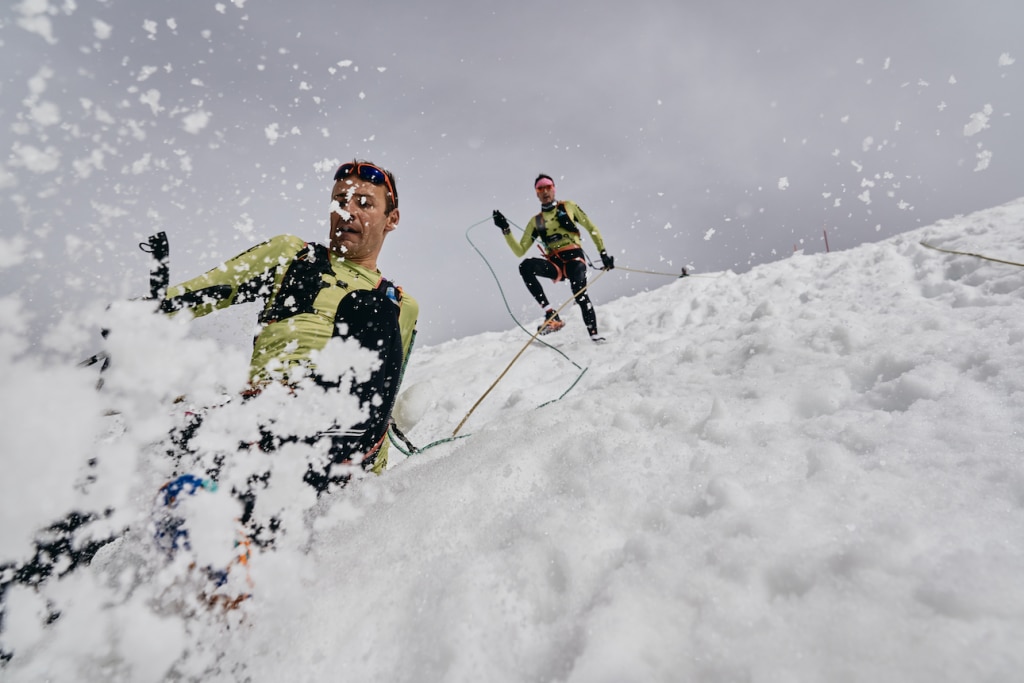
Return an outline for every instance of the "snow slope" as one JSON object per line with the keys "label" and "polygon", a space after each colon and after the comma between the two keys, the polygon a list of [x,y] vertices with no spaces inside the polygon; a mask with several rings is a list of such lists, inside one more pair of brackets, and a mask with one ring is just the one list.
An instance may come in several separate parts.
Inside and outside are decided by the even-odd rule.
{"label": "snow slope", "polygon": [[[157,568],[129,543],[145,544],[146,533],[130,534],[89,568],[47,584],[40,594],[18,587],[10,591],[2,644],[15,655],[0,673],[7,680],[491,681],[1013,681],[1024,668],[1024,463],[1020,427],[1024,413],[1024,267],[926,249],[919,242],[1024,263],[1024,200],[839,253],[794,256],[738,276],[728,272],[681,279],[631,298],[603,302],[599,280],[591,291],[608,344],[591,344],[574,307],[565,309],[566,330],[546,338],[569,358],[536,343],[528,348],[450,441],[454,428],[528,339],[520,329],[485,334],[416,350],[396,416],[414,444],[431,447],[406,459],[396,452],[391,469],[317,503],[286,475],[291,452],[278,456],[274,499],[289,520],[278,551],[253,554],[250,571],[254,595],[228,614],[168,603],[166,597],[183,567]],[[4,457],[11,472],[0,484],[3,515],[2,558],[23,555],[29,533],[76,501],[86,507],[111,498],[120,510],[108,524],[141,524],[153,487],[166,473],[158,442],[176,418],[166,399],[198,385],[197,400],[241,383],[246,359],[237,352],[185,337],[187,321],[138,321],[129,338],[159,349],[135,361],[127,343],[103,393],[90,394],[95,372],[24,354],[15,328],[1,337]],[[50,342],[58,353],[85,337],[73,318]],[[74,488],[85,458],[100,460],[96,485]],[[120,432],[102,412],[114,405],[132,428]],[[63,611],[57,622],[43,628],[47,599]],[[229,519],[229,507],[206,506],[204,515]]]}

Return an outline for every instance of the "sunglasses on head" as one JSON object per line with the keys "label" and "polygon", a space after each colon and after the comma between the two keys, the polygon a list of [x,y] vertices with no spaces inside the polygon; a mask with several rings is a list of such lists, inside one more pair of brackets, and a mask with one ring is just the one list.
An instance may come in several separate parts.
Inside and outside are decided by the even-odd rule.
{"label": "sunglasses on head", "polygon": [[387,173],[378,167],[368,163],[358,163],[348,162],[341,165],[337,170],[334,177],[335,182],[349,176],[354,174],[360,179],[375,185],[379,185],[384,186],[390,193],[394,204],[397,208],[397,194]]}

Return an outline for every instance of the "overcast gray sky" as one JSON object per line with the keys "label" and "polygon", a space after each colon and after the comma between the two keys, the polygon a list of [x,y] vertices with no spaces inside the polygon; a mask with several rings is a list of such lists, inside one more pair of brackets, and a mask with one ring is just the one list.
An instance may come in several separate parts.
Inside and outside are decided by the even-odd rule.
{"label": "overcast gray sky", "polygon": [[[349,3],[117,0],[24,0],[0,14],[0,147],[0,203],[3,219],[0,264],[24,256],[21,265],[0,270],[0,295],[19,294],[41,328],[84,302],[144,295],[150,266],[135,244],[159,229],[170,237],[172,281],[186,280],[275,233],[294,233],[310,241],[326,239],[331,171],[339,161],[361,156],[396,172],[403,219],[386,243],[380,268],[421,301],[420,345],[512,326],[489,270],[467,241],[466,230],[498,208],[521,227],[538,208],[531,181],[541,171],[556,177],[559,198],[576,200],[599,226],[618,264],[644,270],[743,271],[794,251],[824,252],[823,229],[834,251],[1024,196],[1023,2],[986,0],[721,2],[520,2]],[[518,277],[516,261],[489,220],[469,233],[500,277],[514,311],[530,319],[540,315]],[[601,302],[671,282],[669,278],[616,271],[595,284],[592,300]],[[200,328],[243,345],[256,313],[250,310]],[[570,296],[565,283],[547,288],[555,303]]]}

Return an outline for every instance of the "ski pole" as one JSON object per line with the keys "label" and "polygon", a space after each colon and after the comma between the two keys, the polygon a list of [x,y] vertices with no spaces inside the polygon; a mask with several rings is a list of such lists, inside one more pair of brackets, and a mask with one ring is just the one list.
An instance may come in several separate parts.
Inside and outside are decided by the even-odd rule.
{"label": "ski pole", "polygon": [[[457,426],[451,436],[456,436],[470,416],[486,397],[503,378],[519,358],[539,335],[544,326],[541,326],[530,338],[513,358],[495,380],[474,404]],[[585,291],[595,282],[609,271],[603,269],[592,281],[576,292],[556,309],[555,313],[556,315],[579,295]]]}
{"label": "ski pole", "polygon": [[[147,242],[139,243],[139,249],[153,256],[154,262],[150,271],[150,300],[161,300],[165,296],[169,283],[169,243],[165,232],[162,231],[148,237]],[[89,367],[101,362],[100,375],[110,366],[110,358],[107,353],[101,351],[82,361],[77,366],[82,367]],[[104,382],[102,375],[97,381],[96,390],[102,389]],[[109,333],[108,329],[102,329],[101,334],[105,339]]]}
{"label": "ski pole", "polygon": [[164,299],[169,283],[169,243],[165,232],[161,231],[149,237],[146,243],[139,243],[140,250],[150,254],[154,260],[150,273],[150,298],[156,300]]}

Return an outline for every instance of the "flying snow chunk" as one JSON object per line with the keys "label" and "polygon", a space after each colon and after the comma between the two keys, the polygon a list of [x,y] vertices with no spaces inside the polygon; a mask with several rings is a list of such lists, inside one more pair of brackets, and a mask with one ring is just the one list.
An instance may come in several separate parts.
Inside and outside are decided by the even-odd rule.
{"label": "flying snow chunk", "polygon": [[6,189],[18,186],[17,185],[17,178],[15,174],[10,171],[0,163],[0,189]]}
{"label": "flying snow chunk", "polygon": [[47,88],[47,83],[48,79],[53,78],[56,73],[48,67],[44,66],[33,76],[28,81],[28,87],[33,96],[32,101],[36,100],[38,95],[42,94]]}
{"label": "flying snow chunk", "polygon": [[968,137],[972,136],[989,127],[989,119],[993,112],[993,108],[990,104],[986,104],[981,112],[977,112],[971,115],[971,121],[964,126],[964,135]]}
{"label": "flying snow chunk", "polygon": [[999,58],[999,66],[1009,66],[1015,63],[1015,59],[1010,56],[1009,53],[1002,53]]}
{"label": "flying snow chunk", "polygon": [[236,221],[232,227],[246,239],[250,241],[255,240],[255,234],[254,230],[255,226],[252,217],[248,214],[243,214],[240,220]]}
{"label": "flying snow chunk", "polygon": [[140,175],[151,169],[152,155],[147,153],[132,163],[130,172],[134,175]]}
{"label": "flying snow chunk", "polygon": [[177,149],[173,151],[179,158],[179,166],[182,171],[188,173],[192,172],[193,168],[192,159],[184,150]]}
{"label": "flying snow chunk", "polygon": [[140,70],[136,80],[140,82],[148,79],[152,74],[157,72],[159,68],[155,66],[143,66]]}
{"label": "flying snow chunk", "polygon": [[328,172],[333,174],[341,162],[337,158],[329,159],[325,158],[320,161],[314,163],[314,171],[326,173]]}
{"label": "flying snow chunk", "polygon": [[[351,214],[344,209],[341,208],[341,204],[337,200],[333,200],[330,204],[330,213],[336,213],[344,220],[348,220],[352,218]],[[350,189],[346,191],[350,199],[352,190]]]}
{"label": "flying snow chunk", "polygon": [[706,241],[710,241],[715,233],[716,232],[714,228],[711,228],[706,231],[703,238]]}
{"label": "flying snow chunk", "polygon": [[13,151],[16,156],[18,164],[35,173],[42,173],[51,172],[59,168],[61,156],[59,151],[54,146],[49,146],[45,150],[41,150],[31,145],[21,145],[16,142]]}
{"label": "flying snow chunk", "polygon": [[45,127],[57,124],[61,120],[59,108],[51,102],[45,101],[31,108],[31,119],[41,126]]}
{"label": "flying snow chunk", "polygon": [[93,25],[94,36],[100,40],[104,40],[109,39],[112,33],[112,26],[98,19],[93,19],[92,25]]}
{"label": "flying snow chunk", "polygon": [[160,106],[159,102],[161,97],[159,90],[151,89],[139,97],[140,102],[149,106],[151,109],[154,116],[159,114],[164,108]]}
{"label": "flying snow chunk", "polygon": [[52,34],[52,25],[50,19],[46,15],[50,10],[49,3],[45,0],[26,0],[16,7],[21,11],[22,17],[17,22],[18,26],[29,32],[38,34],[49,44],[57,43]]}
{"label": "flying snow chunk", "polygon": [[279,132],[279,124],[274,123],[265,127],[265,136],[267,137],[269,144],[274,145],[282,135]]}
{"label": "flying snow chunk", "polygon": [[205,128],[209,123],[211,116],[208,112],[199,110],[191,113],[183,118],[182,127],[188,132],[192,134],[197,134]]}
{"label": "flying snow chunk", "polygon": [[973,171],[978,172],[985,170],[989,167],[992,157],[992,152],[989,150],[982,150],[978,152],[977,157],[978,161]]}
{"label": "flying snow chunk", "polygon": [[28,243],[23,237],[16,236],[10,239],[0,238],[0,270],[17,265],[26,259]]}
{"label": "flying snow chunk", "polygon": [[788,177],[781,177],[778,182],[778,190],[786,190],[789,186]]}

